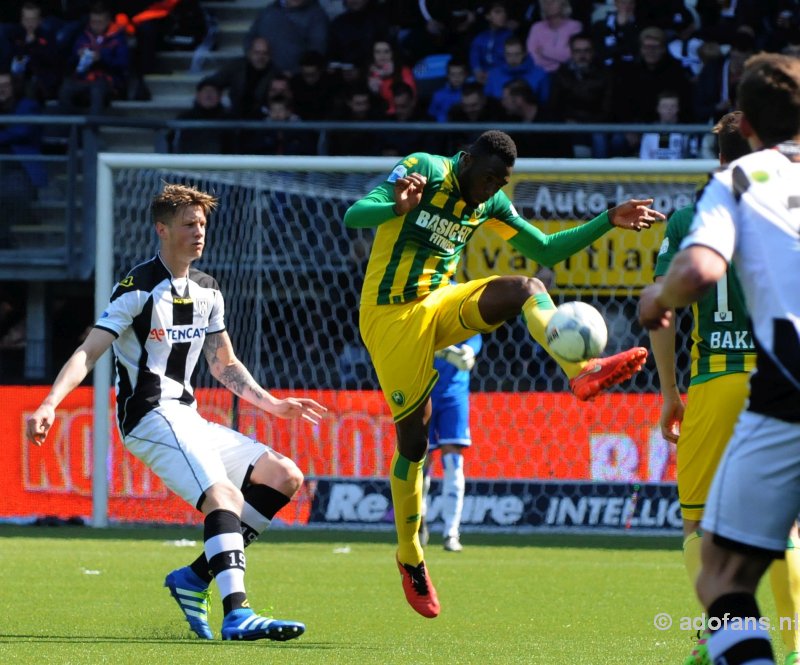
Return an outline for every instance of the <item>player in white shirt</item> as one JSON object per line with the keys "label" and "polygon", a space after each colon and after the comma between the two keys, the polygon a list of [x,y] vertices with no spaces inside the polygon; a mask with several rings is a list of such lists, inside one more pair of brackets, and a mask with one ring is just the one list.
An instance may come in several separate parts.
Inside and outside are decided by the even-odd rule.
{"label": "player in white shirt", "polygon": [[167,487],[204,514],[204,551],[194,563],[169,573],[164,583],[179,605],[191,629],[202,639],[214,638],[208,623],[208,585],[215,578],[223,603],[222,639],[236,640],[272,639],[281,641],[297,637],[306,630],[302,623],[260,617],[250,609],[244,585],[245,562],[244,547],[255,539],[301,486],[304,476],[292,460],[231,429],[205,420],[197,413],[192,378],[202,350],[213,376],[239,397],[279,418],[301,418],[313,424],[318,423],[325,408],[309,398],[276,398],[258,384],[236,356],[224,324],[224,299],[214,278],[190,267],[203,254],[208,216],[218,204],[214,196],[183,185],[167,185],[152,201],[150,207],[160,247],[156,257],[135,267],[114,289],[110,303],[87,337],[61,369],[47,397],[27,421],[27,438],[40,446],[54,422],[56,406],[87,376],[100,356],[112,345],[117,373],[117,421],[125,446],[157,475]]}
{"label": "player in white shirt", "polygon": [[699,201],[693,224],[663,281],[642,291],[638,320],[650,330],[668,326],[671,310],[694,302],[724,275],[731,260],[736,267],[752,319],[757,356],[756,369],[750,379],[750,398],[720,463],[707,500],[703,521],[702,570],[697,581],[698,597],[707,610],[708,654],[715,665],[758,665],[774,662],[768,631],[754,596],[759,581],[773,559],[783,556],[787,535],[800,510],[800,59],[776,54],[761,54],[748,59],[737,95],[743,116],[739,127],[755,152],[734,161],[728,169],[714,175]]}

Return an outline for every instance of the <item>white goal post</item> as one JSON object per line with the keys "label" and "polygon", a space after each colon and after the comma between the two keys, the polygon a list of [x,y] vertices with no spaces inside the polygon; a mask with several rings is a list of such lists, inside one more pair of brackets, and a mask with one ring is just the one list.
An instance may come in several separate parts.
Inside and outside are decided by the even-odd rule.
{"label": "white goal post", "polygon": [[[277,157],[100,153],[98,157],[95,280],[95,314],[101,316],[116,281],[139,259],[152,255],[152,230],[146,223],[147,206],[163,181],[195,183],[222,193],[222,204],[213,219],[222,218],[220,233],[226,233],[234,255],[211,259],[230,273],[221,283],[227,301],[229,291],[250,317],[244,324],[252,326],[242,347],[255,358],[254,376],[268,387],[273,376],[286,389],[311,391],[366,390],[375,387],[370,378],[350,371],[347,338],[336,341],[337,367],[324,357],[302,377],[291,368],[304,364],[266,347],[263,338],[287,333],[295,346],[306,345],[310,365],[314,365],[314,347],[332,334],[313,330],[306,339],[301,319],[282,319],[309,305],[314,294],[291,276],[297,262],[326,263],[323,280],[346,279],[355,274],[346,252],[348,236],[325,235],[344,233],[340,215],[343,209],[389,173],[396,157]],[[709,160],[646,161],[634,159],[596,160],[548,159],[518,159],[508,192],[521,214],[547,232],[591,218],[621,198],[655,196],[655,207],[674,209],[692,203],[692,194],[717,164]],[[608,318],[628,319],[638,291],[652,276],[652,261],[663,236],[663,228],[639,234],[609,235],[610,241],[556,267],[553,288],[554,297],[588,300],[603,307]],[[109,525],[109,476],[118,459],[110,459],[113,417],[111,353],[97,361],[94,374],[93,436],[93,527]],[[482,371],[475,379],[478,390],[506,394],[563,389],[553,372],[528,376],[530,350],[516,351],[504,359],[501,345],[490,343]],[[463,278],[513,271],[532,273],[537,267],[487,237],[463,257]],[[370,475],[380,451],[360,447],[363,437],[357,433],[347,442],[357,444],[340,467],[318,461],[320,469],[302,468],[309,479],[343,474]],[[314,322],[329,332],[337,327],[336,298],[330,298],[316,310]],[[244,235],[250,225],[258,226],[258,239]],[[617,333],[615,342],[628,343],[628,332]],[[260,264],[269,264],[271,273],[258,275]],[[655,392],[651,377],[641,390]],[[264,357],[282,365],[260,366]],[[321,438],[318,450],[332,451]],[[213,237],[210,247],[223,242]],[[498,475],[507,468],[498,463]],[[297,227],[290,216],[297,212]],[[338,432],[348,424],[337,423]],[[248,284],[236,292],[239,282]]]}

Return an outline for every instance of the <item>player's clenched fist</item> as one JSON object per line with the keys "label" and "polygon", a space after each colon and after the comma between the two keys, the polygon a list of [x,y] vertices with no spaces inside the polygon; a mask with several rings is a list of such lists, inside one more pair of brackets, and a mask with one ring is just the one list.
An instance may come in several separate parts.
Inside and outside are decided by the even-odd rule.
{"label": "player's clenched fist", "polygon": [[394,184],[394,190],[395,200],[394,211],[399,215],[405,215],[419,205],[428,178],[419,173],[415,172],[397,179]]}
{"label": "player's clenched fist", "polygon": [[32,443],[36,445],[41,445],[44,441],[54,421],[55,415],[54,409],[42,403],[27,421],[26,426],[26,438]]}

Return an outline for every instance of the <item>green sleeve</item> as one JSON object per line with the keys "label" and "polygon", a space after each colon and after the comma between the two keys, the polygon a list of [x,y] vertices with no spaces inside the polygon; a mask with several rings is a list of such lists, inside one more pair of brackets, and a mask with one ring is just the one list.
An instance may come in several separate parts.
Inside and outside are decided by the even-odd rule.
{"label": "green sleeve", "polygon": [[659,251],[654,272],[654,277],[659,277],[666,274],[673,257],[680,250],[680,246],[683,239],[687,234],[693,220],[694,214],[694,206],[689,206],[675,211],[670,217],[668,221],[664,240],[661,245]]}
{"label": "green sleeve", "polygon": [[393,211],[394,203],[393,191],[388,184],[384,183],[374,189],[367,195],[357,201],[346,210],[344,217],[344,223],[347,228],[360,228],[375,227],[399,216]]}
{"label": "green sleeve", "polygon": [[349,207],[344,216],[344,223],[347,228],[359,228],[376,227],[398,217],[393,208],[395,202],[393,182],[399,177],[403,177],[412,172],[419,172],[429,178],[432,170],[431,155],[424,153],[414,153],[399,161],[394,167],[387,180],[377,186],[368,194]]}
{"label": "green sleeve", "polygon": [[597,217],[581,225],[555,233],[547,235],[520,217],[514,220],[513,227],[518,232],[509,239],[509,243],[526,257],[544,265],[550,267],[568,258],[589,245],[613,228],[607,212],[603,212]]}

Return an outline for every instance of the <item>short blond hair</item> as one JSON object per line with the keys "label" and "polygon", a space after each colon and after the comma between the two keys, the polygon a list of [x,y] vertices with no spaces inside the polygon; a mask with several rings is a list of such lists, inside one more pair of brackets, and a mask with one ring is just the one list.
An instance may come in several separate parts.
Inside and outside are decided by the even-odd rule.
{"label": "short blond hair", "polygon": [[162,192],[155,196],[151,202],[150,209],[154,223],[168,224],[179,209],[188,206],[199,206],[207,217],[217,206],[219,200],[212,195],[190,186],[185,185],[165,183]]}

